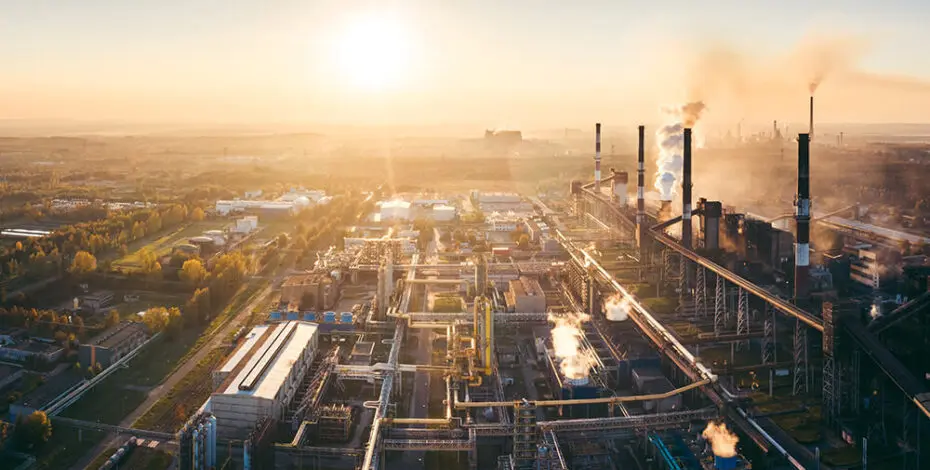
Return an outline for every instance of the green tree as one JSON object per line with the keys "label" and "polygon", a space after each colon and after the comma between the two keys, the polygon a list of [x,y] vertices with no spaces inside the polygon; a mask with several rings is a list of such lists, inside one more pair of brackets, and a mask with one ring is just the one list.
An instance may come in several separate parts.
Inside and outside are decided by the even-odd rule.
{"label": "green tree", "polygon": [[198,286],[203,281],[207,274],[207,272],[200,260],[196,259],[190,259],[184,262],[180,273],[179,274],[180,279],[193,287]]}
{"label": "green tree", "polygon": [[68,271],[74,274],[81,275],[94,271],[97,266],[97,261],[93,254],[86,251],[78,251],[75,256]]}
{"label": "green tree", "polygon": [[25,447],[31,449],[40,446],[49,440],[52,434],[52,424],[45,412],[37,410],[25,418],[20,419],[16,426],[15,431],[18,439]]}

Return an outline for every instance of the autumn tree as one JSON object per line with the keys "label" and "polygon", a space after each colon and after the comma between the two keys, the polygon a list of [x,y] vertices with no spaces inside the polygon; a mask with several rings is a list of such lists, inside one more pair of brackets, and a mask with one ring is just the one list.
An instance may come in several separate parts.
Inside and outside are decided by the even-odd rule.
{"label": "autumn tree", "polygon": [[180,273],[179,274],[180,279],[193,287],[198,286],[203,281],[207,274],[207,272],[200,260],[196,259],[190,259],[184,262]]}
{"label": "autumn tree", "polygon": [[190,220],[197,222],[201,221],[203,220],[205,216],[204,211],[200,208],[198,207],[193,209],[190,213]]}
{"label": "autumn tree", "polygon": [[143,315],[143,322],[153,333],[162,331],[167,327],[169,320],[169,313],[167,309],[163,307],[154,307],[146,310]]}
{"label": "autumn tree", "polygon": [[[120,317],[119,312],[115,309],[111,309],[105,320],[105,326],[108,328],[117,325],[120,321]],[[83,322],[82,325],[83,327]]]}
{"label": "autumn tree", "polygon": [[52,433],[52,427],[51,422],[45,412],[37,410],[28,416],[24,418],[19,419],[15,428],[15,432],[18,440],[26,448],[31,449],[41,445],[48,441]]}
{"label": "autumn tree", "polygon": [[94,271],[97,266],[97,261],[94,255],[86,251],[78,251],[75,255],[70,268],[69,271],[74,274],[81,275]]}

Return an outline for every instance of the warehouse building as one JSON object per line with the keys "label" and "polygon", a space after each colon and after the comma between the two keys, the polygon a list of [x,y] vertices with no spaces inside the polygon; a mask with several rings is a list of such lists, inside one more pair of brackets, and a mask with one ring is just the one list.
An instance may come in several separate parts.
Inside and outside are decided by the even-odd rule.
{"label": "warehouse building", "polygon": [[79,363],[86,366],[92,366],[98,363],[104,368],[108,367],[145,342],[147,335],[146,327],[141,323],[124,321],[106,330],[89,342],[80,345],[78,353]]}
{"label": "warehouse building", "polygon": [[505,299],[508,310],[512,312],[533,313],[542,313],[546,312],[546,300],[545,293],[537,280],[526,276],[520,276],[518,279],[509,281],[509,288],[505,295]]}
{"label": "warehouse building", "polygon": [[227,376],[207,402],[204,410],[213,413],[217,420],[217,437],[221,439],[244,439],[260,420],[267,418],[280,420],[297,393],[313,359],[318,343],[317,324],[299,321],[289,321],[271,325],[258,326],[249,334],[254,336],[254,340],[245,341],[221,368]]}

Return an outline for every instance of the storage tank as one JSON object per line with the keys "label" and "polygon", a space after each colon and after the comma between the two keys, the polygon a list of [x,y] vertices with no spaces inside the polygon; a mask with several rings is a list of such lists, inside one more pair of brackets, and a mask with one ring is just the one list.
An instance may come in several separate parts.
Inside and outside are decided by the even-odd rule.
{"label": "storage tank", "polygon": [[727,457],[715,456],[714,461],[714,468],[717,470],[735,470],[737,467],[737,456]]}
{"label": "storage tank", "polygon": [[326,323],[335,323],[336,321],[336,313],[332,311],[329,311],[324,313],[323,320]]}
{"label": "storage tank", "polygon": [[354,322],[353,315],[351,312],[342,312],[340,321],[341,323],[350,324]]}
{"label": "storage tank", "polygon": [[287,320],[292,321],[297,321],[299,317],[299,313],[295,311],[293,311],[287,313]]}
{"label": "storage tank", "polygon": [[314,312],[304,312],[303,315],[303,321],[311,322],[315,322],[316,320],[316,316]]}
{"label": "storage tank", "polygon": [[282,317],[282,316],[281,312],[277,311],[273,311],[269,313],[269,318],[268,316],[269,321],[280,321]]}

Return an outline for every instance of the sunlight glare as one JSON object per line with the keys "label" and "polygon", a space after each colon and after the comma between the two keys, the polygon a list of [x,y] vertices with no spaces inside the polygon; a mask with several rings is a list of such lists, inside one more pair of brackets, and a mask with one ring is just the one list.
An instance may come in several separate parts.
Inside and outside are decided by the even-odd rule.
{"label": "sunlight glare", "polygon": [[379,14],[357,18],[348,25],[338,45],[338,58],[342,73],[355,87],[368,90],[382,90],[399,86],[407,77],[410,64],[411,44],[407,29],[398,19],[387,15]]}

